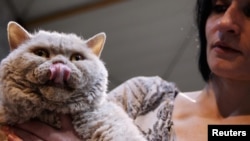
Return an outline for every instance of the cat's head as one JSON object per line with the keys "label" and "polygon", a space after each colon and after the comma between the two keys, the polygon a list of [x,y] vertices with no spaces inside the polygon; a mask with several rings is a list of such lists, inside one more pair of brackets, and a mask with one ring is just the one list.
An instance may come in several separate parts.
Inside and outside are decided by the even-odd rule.
{"label": "cat's head", "polygon": [[0,78],[5,88],[6,87],[14,87],[8,89],[13,89],[22,90],[28,93],[53,101],[63,101],[69,98],[73,95],[76,96],[84,93],[84,96],[91,101],[93,99],[99,96],[94,93],[100,94],[106,91],[107,79],[108,74],[103,62],[99,59],[106,39],[105,33],[100,33],[86,40],[79,37],[74,34],[68,34],[55,32],[43,31],[41,30],[35,33],[30,33],[17,23],[13,22],[9,22],[8,27],[8,37],[10,48],[10,52],[8,56],[2,60],[0,68],[1,73]]}

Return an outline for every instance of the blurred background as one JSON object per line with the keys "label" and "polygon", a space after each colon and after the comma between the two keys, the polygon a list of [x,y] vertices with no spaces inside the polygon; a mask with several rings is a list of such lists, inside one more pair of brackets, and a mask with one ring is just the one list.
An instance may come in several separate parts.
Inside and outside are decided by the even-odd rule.
{"label": "blurred background", "polygon": [[197,67],[197,59],[198,47],[197,32],[194,23],[194,12],[195,0],[69,0],[0,0],[0,59],[4,58],[9,52],[6,29],[9,21],[15,21],[25,27],[28,31],[33,32],[40,29],[70,33],[74,33],[87,39],[100,32],[105,32],[107,35],[107,40],[101,58],[104,61],[109,72],[109,91],[128,79],[137,76],[159,76],[168,81],[172,81],[178,86],[181,91],[189,91],[198,90],[202,88],[204,84]]}

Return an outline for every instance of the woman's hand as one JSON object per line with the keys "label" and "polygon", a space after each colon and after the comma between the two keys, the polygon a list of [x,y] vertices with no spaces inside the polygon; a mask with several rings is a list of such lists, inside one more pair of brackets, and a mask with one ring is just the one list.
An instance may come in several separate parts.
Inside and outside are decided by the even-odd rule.
{"label": "woman's hand", "polygon": [[77,136],[72,125],[71,120],[69,116],[64,115],[59,118],[61,118],[62,128],[60,129],[56,129],[44,123],[37,121],[30,121],[16,126],[12,128],[12,129],[16,135],[25,141],[80,141],[80,140]]}

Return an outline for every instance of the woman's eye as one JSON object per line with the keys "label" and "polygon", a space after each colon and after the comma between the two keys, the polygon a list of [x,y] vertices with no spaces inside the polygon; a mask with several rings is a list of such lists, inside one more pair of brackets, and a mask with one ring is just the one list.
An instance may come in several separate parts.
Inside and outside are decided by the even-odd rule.
{"label": "woman's eye", "polygon": [[38,49],[34,51],[34,55],[35,53],[36,55],[41,57],[48,58],[49,56],[49,54],[47,50],[43,49]]}
{"label": "woman's eye", "polygon": [[244,11],[244,14],[248,17],[250,17],[250,5],[249,5],[245,7],[243,11]]}
{"label": "woman's eye", "polygon": [[75,54],[71,56],[70,60],[73,61],[78,61],[86,59],[82,56],[83,55],[78,54]]}
{"label": "woman's eye", "polygon": [[212,9],[212,12],[217,13],[223,13],[227,10],[228,6],[226,5],[220,4],[216,4],[218,5],[214,5]]}

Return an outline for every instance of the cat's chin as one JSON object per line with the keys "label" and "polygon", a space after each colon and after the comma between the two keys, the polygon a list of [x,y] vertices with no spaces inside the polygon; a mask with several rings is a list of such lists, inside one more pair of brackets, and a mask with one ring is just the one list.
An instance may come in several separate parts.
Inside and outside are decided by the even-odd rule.
{"label": "cat's chin", "polygon": [[71,88],[65,85],[58,85],[54,84],[56,85],[52,85],[46,86],[46,85],[41,88],[40,87],[40,91],[43,97],[49,101],[57,102],[61,102],[65,101],[70,98],[73,94],[74,93],[74,89]]}
{"label": "cat's chin", "polygon": [[50,80],[48,81],[42,85],[46,87],[51,87],[57,89],[65,89],[67,91],[72,91],[77,88],[72,87],[74,86],[69,85],[67,81],[63,81],[62,83],[55,83],[54,81]]}

